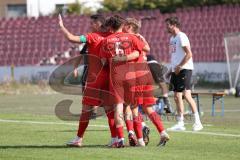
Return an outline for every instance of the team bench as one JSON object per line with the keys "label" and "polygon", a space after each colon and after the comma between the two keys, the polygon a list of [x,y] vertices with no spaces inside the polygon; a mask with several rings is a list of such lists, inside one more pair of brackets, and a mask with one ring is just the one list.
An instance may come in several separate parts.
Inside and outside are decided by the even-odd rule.
{"label": "team bench", "polygon": [[216,103],[218,100],[221,104],[221,116],[224,116],[224,99],[225,93],[223,92],[192,92],[192,96],[195,100],[197,104],[197,108],[199,113],[201,113],[200,110],[200,96],[198,95],[208,95],[212,96],[212,110],[211,115],[214,116],[215,116],[215,109]]}

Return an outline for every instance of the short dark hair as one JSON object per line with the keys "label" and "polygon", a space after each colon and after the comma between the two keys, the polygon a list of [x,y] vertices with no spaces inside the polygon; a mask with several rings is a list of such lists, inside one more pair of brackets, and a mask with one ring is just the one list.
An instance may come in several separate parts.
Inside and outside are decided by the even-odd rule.
{"label": "short dark hair", "polygon": [[122,17],[118,15],[116,15],[109,17],[106,21],[105,25],[106,27],[110,27],[115,31],[116,31],[124,24],[126,20]]}
{"label": "short dark hair", "polygon": [[178,18],[178,17],[170,17],[166,19],[165,18],[165,22],[170,24],[171,25],[177,25],[175,26],[179,28],[181,25],[180,26],[180,22]]}
{"label": "short dark hair", "polygon": [[91,15],[90,18],[91,19],[95,21],[98,21],[102,23],[100,24],[104,24],[105,22],[105,17],[103,15],[99,14],[93,14],[95,15]]}

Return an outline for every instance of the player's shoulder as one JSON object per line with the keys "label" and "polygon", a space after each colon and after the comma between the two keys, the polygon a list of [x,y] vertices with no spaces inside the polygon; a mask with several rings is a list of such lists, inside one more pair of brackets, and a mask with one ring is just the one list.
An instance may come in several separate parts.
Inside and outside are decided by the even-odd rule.
{"label": "player's shoulder", "polygon": [[87,39],[90,41],[95,42],[99,42],[103,40],[105,40],[103,39],[107,36],[102,32],[92,32],[88,34],[87,35]]}
{"label": "player's shoulder", "polygon": [[86,34],[89,36],[101,36],[103,34],[100,32],[90,32]]}
{"label": "player's shoulder", "polygon": [[103,37],[107,37],[112,34],[109,32],[95,32],[96,35]]}
{"label": "player's shoulder", "polygon": [[179,32],[179,37],[188,38],[186,34],[187,33],[181,32]]}
{"label": "player's shoulder", "polygon": [[138,38],[136,34],[130,33],[124,33],[129,37],[134,38]]}
{"label": "player's shoulder", "polygon": [[109,36],[113,34],[110,32],[102,32],[102,34],[104,37],[108,37]]}
{"label": "player's shoulder", "polygon": [[127,39],[134,41],[139,41],[139,37],[138,39],[137,35],[130,33],[123,33],[122,35],[123,37],[127,37]]}

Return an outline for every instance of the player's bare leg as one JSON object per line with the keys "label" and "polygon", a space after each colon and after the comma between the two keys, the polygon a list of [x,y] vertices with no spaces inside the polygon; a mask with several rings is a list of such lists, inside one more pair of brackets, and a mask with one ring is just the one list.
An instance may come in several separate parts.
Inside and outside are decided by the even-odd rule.
{"label": "player's bare leg", "polygon": [[117,142],[112,145],[112,147],[115,147],[120,148],[124,147],[124,132],[123,128],[124,124],[123,109],[123,103],[118,103],[115,108],[114,113],[114,117],[115,121],[116,129],[118,140]]}
{"label": "player's bare leg", "polygon": [[148,127],[144,121],[144,120],[143,116],[141,112],[139,112],[139,118],[141,119],[142,129],[143,135],[143,139],[145,143],[145,145],[148,145],[150,139],[149,136],[150,132],[150,128]]}
{"label": "player's bare leg", "polygon": [[196,104],[194,100],[191,95],[191,90],[185,90],[183,93],[185,98],[187,102],[190,106],[192,110],[193,116],[194,114],[194,119],[195,121],[193,125],[193,131],[198,131],[203,129],[203,127],[200,120],[199,115]]}
{"label": "player's bare leg", "polygon": [[96,119],[97,117],[97,110],[99,106],[93,106],[92,108],[91,119]]}
{"label": "player's bare leg", "polygon": [[132,146],[136,146],[137,144],[137,139],[134,131],[133,118],[132,111],[130,105],[128,105],[124,107],[124,112],[125,122],[127,129],[128,133],[129,145]]}
{"label": "player's bare leg", "polygon": [[178,131],[182,131],[186,130],[185,126],[184,125],[184,109],[183,98],[182,100],[183,93],[181,92],[174,92],[174,100],[176,104],[177,116],[177,124],[167,130],[173,130],[173,131],[177,130]]}

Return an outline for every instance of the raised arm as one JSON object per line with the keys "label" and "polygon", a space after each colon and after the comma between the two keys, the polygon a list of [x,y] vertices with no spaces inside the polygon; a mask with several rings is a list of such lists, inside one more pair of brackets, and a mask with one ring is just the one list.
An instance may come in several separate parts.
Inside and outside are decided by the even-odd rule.
{"label": "raised arm", "polygon": [[62,31],[67,39],[72,42],[79,43],[83,43],[80,41],[80,37],[75,35],[74,35],[67,30],[64,26],[62,18],[60,14],[59,15],[59,25]]}

